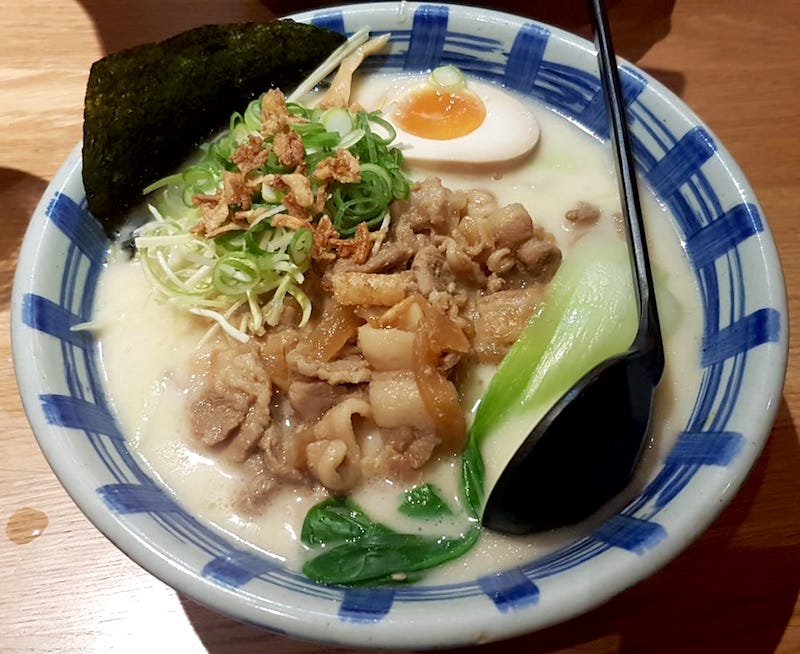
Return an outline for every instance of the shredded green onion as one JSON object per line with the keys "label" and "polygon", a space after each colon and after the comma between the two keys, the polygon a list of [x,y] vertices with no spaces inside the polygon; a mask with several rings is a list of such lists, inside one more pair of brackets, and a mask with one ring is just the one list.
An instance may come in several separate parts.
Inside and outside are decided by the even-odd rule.
{"label": "shredded green onion", "polygon": [[328,132],[338,133],[341,138],[351,132],[354,128],[353,121],[351,114],[347,109],[339,108],[333,108],[324,111],[320,117],[320,122]]}
{"label": "shredded green onion", "polygon": [[291,261],[298,266],[303,266],[307,264],[309,259],[313,243],[313,234],[308,228],[301,228],[296,231],[289,245],[288,251]]}
{"label": "shredded green onion", "polygon": [[446,65],[435,68],[428,77],[429,81],[434,87],[442,89],[454,89],[464,87],[466,83],[465,77],[460,69],[453,65]]}
{"label": "shredded green onion", "polygon": [[222,293],[233,296],[246,293],[254,288],[261,281],[259,265],[253,256],[243,252],[229,252],[217,260],[214,266],[212,277],[214,286]]}

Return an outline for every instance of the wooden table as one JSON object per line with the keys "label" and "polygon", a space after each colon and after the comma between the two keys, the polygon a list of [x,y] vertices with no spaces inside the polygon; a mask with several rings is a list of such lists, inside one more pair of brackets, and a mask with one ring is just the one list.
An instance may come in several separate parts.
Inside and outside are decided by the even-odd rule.
{"label": "wooden table", "polygon": [[[39,450],[24,415],[14,380],[8,334],[11,284],[16,258],[30,214],[53,174],[81,135],[82,103],[89,65],[108,51],[166,36],[202,23],[269,18],[306,7],[283,0],[134,0],[123,3],[104,0],[4,0],[0,20],[0,320],[0,522],[0,645],[1,652],[321,652],[326,648],[271,635],[222,617],[182,597],[127,559],[86,520],[58,483]],[[657,574],[587,615],[536,634],[485,648],[497,652],[733,653],[800,652],[800,446],[794,422],[800,415],[800,349],[793,338],[788,376],[772,435],[752,474],[730,506],[696,543]],[[664,82],[702,117],[737,159],[758,195],[782,256],[792,312],[800,311],[800,240],[797,235],[800,164],[799,4],[794,0],[615,0],[610,8],[618,52]],[[582,3],[507,0],[494,5],[588,34]],[[36,509],[44,527],[33,540],[35,521],[19,525],[21,509]]]}

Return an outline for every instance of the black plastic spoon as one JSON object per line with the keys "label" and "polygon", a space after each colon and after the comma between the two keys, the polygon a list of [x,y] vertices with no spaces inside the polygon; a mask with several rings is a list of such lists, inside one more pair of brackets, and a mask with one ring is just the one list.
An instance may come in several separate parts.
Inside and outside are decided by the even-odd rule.
{"label": "black plastic spoon", "polygon": [[658,316],[621,87],[603,0],[588,0],[595,36],[600,74],[616,157],[616,164],[639,313],[638,331],[629,351],[603,362],[590,371],[559,399],[529,434],[504,470],[491,492],[482,517],[483,524],[490,529],[516,534],[528,533],[572,524],[585,519],[617,495],[631,480],[646,439],[654,392],[663,372],[664,356]]}

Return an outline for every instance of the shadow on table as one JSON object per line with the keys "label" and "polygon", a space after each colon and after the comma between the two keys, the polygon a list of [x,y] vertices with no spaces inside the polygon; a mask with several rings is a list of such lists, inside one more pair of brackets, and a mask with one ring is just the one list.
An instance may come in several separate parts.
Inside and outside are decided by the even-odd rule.
{"label": "shadow on table", "polygon": [[0,258],[0,310],[9,306],[14,273],[20,247],[30,218],[47,185],[46,180],[13,168],[0,168],[0,207],[3,207],[3,217],[0,221],[0,241],[3,245],[3,254]]}
{"label": "shadow on table", "polygon": [[[774,651],[792,617],[800,588],[800,515],[775,515],[767,501],[782,494],[800,498],[800,449],[796,429],[785,401],[781,403],[773,432],[758,463],[729,507],[699,540],[660,572],[590,613],[537,633],[480,647],[457,650],[466,653],[540,654],[565,651],[608,652],[617,654],[658,653],[704,654],[719,651],[735,654]],[[273,635],[219,615],[182,597],[183,608],[200,639],[211,654],[233,651],[244,653],[268,651],[282,654],[324,650],[311,644]],[[655,596],[660,600],[653,606],[647,601]]]}
{"label": "shadow on table", "polygon": [[252,0],[130,0],[126,2],[109,2],[105,0],[79,0],[92,20],[104,53],[108,53],[143,43],[159,41],[191,28],[206,24],[215,23],[270,20],[273,16],[267,8]]}
{"label": "shadow on table", "polygon": [[[190,4],[185,0],[134,0],[124,3],[112,3],[105,0],[79,0],[95,23],[98,36],[106,53],[146,42],[157,41],[199,25],[210,23],[248,21],[262,21],[305,10],[340,4],[332,1],[283,0],[228,0],[221,2],[198,0]],[[619,56],[636,64],[651,47],[669,33],[674,0],[607,0],[611,24],[615,37],[615,45]],[[592,35],[584,2],[554,2],[550,0],[485,0],[478,5],[531,18],[588,38]],[[679,96],[683,90],[683,78],[676,70],[646,70]]]}

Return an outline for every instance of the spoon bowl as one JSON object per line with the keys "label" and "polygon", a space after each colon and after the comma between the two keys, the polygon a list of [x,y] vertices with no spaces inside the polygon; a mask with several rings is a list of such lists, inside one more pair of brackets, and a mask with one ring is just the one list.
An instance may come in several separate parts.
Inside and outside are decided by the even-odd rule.
{"label": "spoon bowl", "polygon": [[488,528],[506,533],[521,534],[550,529],[578,522],[596,511],[624,488],[631,478],[643,447],[650,417],[654,391],[661,373],[653,350],[633,348],[622,355],[605,360],[587,373],[545,414],[515,454],[493,489],[483,515],[483,524]]}
{"label": "spoon bowl", "polygon": [[631,480],[646,439],[655,389],[663,373],[664,355],[652,274],[640,204],[622,91],[603,0],[588,0],[598,54],[598,63],[614,149],[622,207],[638,309],[637,335],[628,351],[598,364],[577,381],[549,410],[528,435],[505,468],[491,492],[481,520],[486,527],[506,533],[521,534],[550,529],[580,522],[616,496]]}

